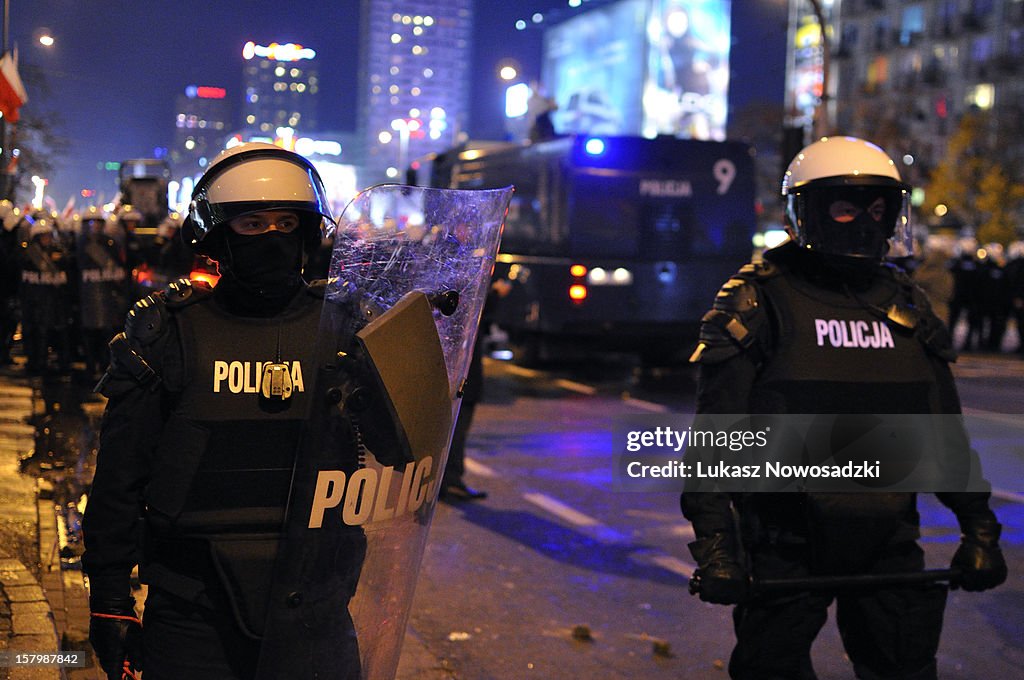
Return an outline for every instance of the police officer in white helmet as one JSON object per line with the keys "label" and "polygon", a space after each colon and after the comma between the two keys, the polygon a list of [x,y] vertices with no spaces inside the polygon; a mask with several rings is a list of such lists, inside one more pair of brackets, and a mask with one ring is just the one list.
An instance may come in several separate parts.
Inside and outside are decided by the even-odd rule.
{"label": "police officer in white helmet", "polygon": [[[111,342],[111,364],[97,388],[108,398],[93,488],[84,524],[86,551],[82,561],[90,579],[92,620],[90,638],[108,678],[120,678],[123,666],[143,667],[147,679],[253,678],[259,653],[267,594],[299,433],[309,410],[315,347],[324,287],[306,283],[302,268],[334,221],[316,168],[299,155],[269,144],[246,143],[220,153],[196,186],[181,235],[194,250],[217,261],[222,275],[215,290],[183,279],[135,304],[123,332]],[[144,646],[129,579],[135,564],[149,588],[145,611]]]}
{"label": "police officer in white helmet", "polygon": [[[862,139],[831,136],[807,146],[791,163],[782,184],[790,241],[764,253],[764,261],[743,267],[722,289],[703,320],[699,345],[690,360],[699,364],[697,414],[913,414],[960,414],[960,403],[948,364],[956,358],[946,328],[934,315],[925,296],[901,270],[884,263],[884,258],[909,256],[912,244],[907,209],[909,188],[884,150]],[[924,570],[915,492],[863,493],[683,492],[681,505],[697,536],[689,548],[697,562],[700,599],[733,606],[736,643],[728,668],[732,679],[814,679],[809,650],[835,598],[842,640],[858,678],[933,679],[946,595],[946,584],[886,585],[851,591],[800,589],[782,592],[754,592],[754,586],[765,579],[849,576],[886,573],[916,573]],[[1006,580],[1007,568],[999,547],[1000,528],[985,491],[944,491],[935,495],[954,512],[963,536],[953,559],[954,584],[970,591],[991,589]]]}

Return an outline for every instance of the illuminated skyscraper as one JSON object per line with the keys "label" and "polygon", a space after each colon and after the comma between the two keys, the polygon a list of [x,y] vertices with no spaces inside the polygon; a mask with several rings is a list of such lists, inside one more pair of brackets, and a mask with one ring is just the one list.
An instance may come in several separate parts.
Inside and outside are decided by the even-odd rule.
{"label": "illuminated skyscraper", "polygon": [[404,170],[413,159],[452,146],[458,133],[466,127],[468,111],[469,69],[472,23],[472,0],[448,0],[442,3],[424,0],[362,0],[361,60],[359,128],[366,137],[365,183],[404,177]]}
{"label": "illuminated skyscraper", "polygon": [[243,127],[249,137],[277,138],[279,128],[290,128],[294,131],[312,132],[317,129],[317,94],[319,87],[319,79],[315,61],[316,54],[314,50],[292,43],[263,46],[250,41],[243,46],[245,92],[242,117]]}
{"label": "illuminated skyscraper", "polygon": [[175,134],[174,145],[169,154],[174,177],[193,177],[202,173],[208,161],[223,148],[224,139],[231,127],[229,119],[230,111],[225,89],[217,87],[189,85],[176,101]]}

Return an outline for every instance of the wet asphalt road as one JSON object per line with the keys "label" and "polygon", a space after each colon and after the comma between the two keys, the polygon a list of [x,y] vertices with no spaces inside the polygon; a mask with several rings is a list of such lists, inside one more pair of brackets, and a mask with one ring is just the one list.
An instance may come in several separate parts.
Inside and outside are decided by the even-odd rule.
{"label": "wet asphalt road", "polygon": [[[686,579],[693,567],[686,545],[693,533],[679,513],[676,495],[612,491],[608,444],[609,423],[618,415],[685,412],[693,407],[694,375],[686,368],[644,374],[622,356],[531,369],[496,360],[487,362],[487,387],[470,440],[467,481],[490,492],[485,502],[438,505],[417,588],[400,678],[722,678],[732,642],[729,608],[703,604],[686,593]],[[951,593],[940,655],[940,676],[954,678],[1016,677],[1024,674],[1024,486],[1024,362],[1009,356],[964,357],[955,372],[966,412],[999,424],[997,437],[980,442],[983,456],[999,456],[996,508],[1005,526],[1004,545],[1011,568],[1010,581],[997,591],[981,594]],[[35,413],[26,424],[34,428],[36,448],[21,461],[23,473],[45,478],[65,504],[77,502],[91,478],[102,401],[90,396],[86,384],[55,378],[19,384],[33,395]],[[920,500],[929,566],[944,567],[958,540],[953,516],[926,494]],[[828,624],[815,645],[814,660],[821,679],[853,677],[833,624]],[[26,521],[0,523],[4,545],[32,547]],[[66,549],[72,562],[77,548],[73,537]],[[76,518],[69,504],[71,527]]]}

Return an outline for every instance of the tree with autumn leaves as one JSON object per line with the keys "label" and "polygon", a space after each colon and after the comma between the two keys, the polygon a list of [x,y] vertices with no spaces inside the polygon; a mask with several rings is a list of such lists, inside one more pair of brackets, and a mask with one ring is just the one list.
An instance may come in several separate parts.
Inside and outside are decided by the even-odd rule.
{"label": "tree with autumn leaves", "polygon": [[938,206],[945,206],[947,213],[965,225],[973,227],[979,243],[999,243],[1005,245],[1021,238],[1024,233],[1024,185],[1019,182],[1024,165],[1009,140],[1022,140],[1019,116],[998,115],[988,111],[972,111],[965,115],[949,140],[945,157],[933,170],[926,187],[925,200],[921,207],[926,215],[936,215]]}

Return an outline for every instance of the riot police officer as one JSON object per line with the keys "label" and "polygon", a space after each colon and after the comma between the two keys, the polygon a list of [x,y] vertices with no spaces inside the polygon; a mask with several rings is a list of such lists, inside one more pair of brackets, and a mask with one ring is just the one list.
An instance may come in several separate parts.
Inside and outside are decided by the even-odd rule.
{"label": "riot police officer", "polygon": [[85,376],[94,384],[99,380],[108,360],[107,342],[116,334],[127,310],[127,294],[128,273],[121,249],[111,236],[105,233],[106,217],[100,208],[90,207],[73,218],[79,224],[77,253],[79,325],[85,362]]}
{"label": "riot police officer", "polygon": [[[790,241],[765,253],[763,262],[745,266],[722,289],[703,320],[699,345],[691,360],[699,363],[698,414],[960,413],[959,399],[948,364],[955,359],[947,330],[931,311],[925,296],[902,271],[882,263],[885,255],[907,256],[911,243],[906,208],[909,189],[884,151],[865,140],[833,136],[806,147],[790,164],[782,185]],[[728,668],[732,678],[814,678],[809,652],[834,597],[843,641],[858,678],[933,678],[946,594],[945,585],[882,586],[849,594],[813,591],[751,595],[749,577],[769,578],[921,571],[924,565],[914,493],[684,493],[680,503],[697,536],[689,548],[697,562],[702,600],[733,605],[736,643]],[[998,544],[1001,528],[989,506],[988,492],[935,493],[954,512],[963,536],[951,563],[961,572],[959,585],[969,591],[990,589],[1005,581],[1007,569]],[[892,342],[837,347],[815,334],[816,320],[845,319],[877,326]]]}
{"label": "riot police officer", "polygon": [[[180,236],[181,218],[177,213],[172,213],[157,226],[157,236],[153,243],[152,276],[155,285],[164,285],[179,278],[188,276],[192,270],[196,254],[184,242]],[[307,279],[310,280],[324,277],[310,276],[308,264],[305,270]]]}
{"label": "riot police officer", "polygon": [[[95,477],[84,525],[86,552],[82,560],[91,582],[91,640],[108,678],[120,678],[122,663],[144,664],[146,678],[250,678],[255,672],[270,580],[300,428],[309,411],[314,347],[323,293],[302,278],[303,262],[316,250],[333,219],[318,172],[302,157],[269,144],[246,143],[220,153],[197,185],[182,235],[194,250],[217,261],[222,275],[215,290],[182,280],[136,303],[128,315],[125,330],[111,342],[111,364],[97,388],[108,398]],[[136,563],[149,589],[145,608],[144,661],[128,576]]]}
{"label": "riot police officer", "polygon": [[22,245],[20,253],[20,291],[23,343],[27,360],[26,369],[30,375],[40,375],[50,370],[49,351],[52,345],[57,357],[57,370],[66,374],[71,372],[71,351],[69,334],[70,300],[69,285],[73,264],[68,253],[60,243],[50,217],[31,218],[27,239]]}

